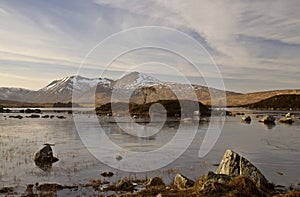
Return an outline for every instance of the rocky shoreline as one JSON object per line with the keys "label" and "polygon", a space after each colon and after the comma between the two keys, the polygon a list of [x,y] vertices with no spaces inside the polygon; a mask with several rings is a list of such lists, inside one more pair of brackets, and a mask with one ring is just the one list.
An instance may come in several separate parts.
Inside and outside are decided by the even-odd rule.
{"label": "rocky shoreline", "polygon": [[[28,184],[26,190],[20,195],[24,197],[47,196],[69,196],[68,194],[72,193],[72,195],[79,196],[83,195],[85,189],[93,190],[96,197],[97,196],[181,196],[267,196],[300,196],[300,190],[296,187],[287,188],[283,186],[277,186],[274,184],[269,182],[263,174],[252,163],[242,156],[231,150],[227,150],[215,173],[211,171],[206,175],[200,176],[196,181],[192,180],[179,173],[175,176],[172,184],[168,185],[165,184],[161,177],[155,177],[145,180],[124,178],[117,183],[110,183],[107,179],[115,174],[112,172],[102,172],[101,175],[104,179],[92,180],[88,183],[75,185],[62,185],[55,183],[42,183]],[[14,187],[4,187],[0,189],[0,194],[3,194],[7,196],[20,196],[14,191]]]}

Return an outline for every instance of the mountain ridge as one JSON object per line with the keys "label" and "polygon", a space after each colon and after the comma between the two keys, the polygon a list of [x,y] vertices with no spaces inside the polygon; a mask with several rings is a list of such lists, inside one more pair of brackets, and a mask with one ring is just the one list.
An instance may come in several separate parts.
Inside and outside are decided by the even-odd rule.
{"label": "mountain ridge", "polygon": [[[217,89],[199,85],[193,85],[170,82],[163,82],[147,74],[136,72],[124,74],[121,78],[115,80],[104,78],[90,78],[74,75],[54,80],[44,87],[36,91],[23,88],[14,88],[4,87],[0,88],[0,99],[14,101],[30,103],[45,103],[68,102],[72,101],[72,91],[75,90],[82,96],[79,100],[80,103],[91,103],[91,101],[96,101],[96,104],[104,104],[110,102],[112,91],[117,89],[125,92],[129,90],[133,90],[130,102],[141,103],[145,103],[154,102],[158,100],[175,99],[177,98],[173,91],[182,92],[183,96],[188,89],[189,89],[195,92],[198,100],[199,101],[206,105],[210,105],[210,92],[217,95],[222,95],[223,91]],[[230,91],[226,91],[227,106],[241,106],[253,103],[281,94],[300,94],[300,90],[290,89],[292,90],[275,90],[247,93],[246,94]],[[219,98],[219,100],[224,100],[224,98]],[[96,90],[96,96],[94,91],[94,90]]]}

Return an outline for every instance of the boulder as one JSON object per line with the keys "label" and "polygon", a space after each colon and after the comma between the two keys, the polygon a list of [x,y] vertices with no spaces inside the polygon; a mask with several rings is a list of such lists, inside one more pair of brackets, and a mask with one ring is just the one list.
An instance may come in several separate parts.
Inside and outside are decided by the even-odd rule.
{"label": "boulder", "polygon": [[175,186],[179,189],[185,189],[191,187],[195,186],[194,185],[194,181],[189,179],[189,178],[186,177],[181,174],[177,174],[174,179],[174,186]]}
{"label": "boulder", "polygon": [[133,191],[135,186],[134,185],[132,182],[125,180],[121,180],[123,181],[120,181],[116,187],[117,190],[122,191]]}
{"label": "boulder", "polygon": [[265,116],[261,119],[258,121],[260,122],[269,124],[267,123],[274,123],[275,121],[275,117],[274,117],[270,115],[267,115]]}
{"label": "boulder", "polygon": [[112,172],[103,172],[102,171],[101,176],[106,177],[111,177],[115,174]]}
{"label": "boulder", "polygon": [[53,152],[51,146],[55,146],[52,144],[43,144],[45,145],[44,148],[43,148],[36,153],[35,153],[34,157],[34,161],[39,164],[50,164],[54,163],[58,161],[58,158],[57,158],[53,156]]}
{"label": "boulder", "polygon": [[290,117],[282,117],[284,118],[280,118],[279,121],[279,122],[283,123],[292,124],[294,122],[292,118]]}
{"label": "boulder", "polygon": [[198,179],[197,180],[195,184],[194,189],[197,195],[200,196],[257,196],[262,197],[267,196],[267,193],[265,193],[259,190],[253,182],[249,178],[242,176],[235,176],[235,177],[223,174],[216,174],[212,172],[209,172],[207,176],[203,176]]}
{"label": "boulder", "polygon": [[249,116],[243,116],[242,119],[243,122],[251,122],[251,117]]}
{"label": "boulder", "polygon": [[217,174],[223,174],[231,176],[238,176],[240,175],[248,178],[255,183],[258,188],[263,190],[265,191],[269,191],[274,189],[274,186],[271,184],[269,182],[261,172],[250,162],[245,158],[236,153],[231,150],[227,150],[224,155],[222,160],[217,170],[216,171]]}
{"label": "boulder", "polygon": [[146,184],[146,187],[157,186],[165,186],[165,184],[161,178],[159,177],[155,177],[150,179],[149,179]]}

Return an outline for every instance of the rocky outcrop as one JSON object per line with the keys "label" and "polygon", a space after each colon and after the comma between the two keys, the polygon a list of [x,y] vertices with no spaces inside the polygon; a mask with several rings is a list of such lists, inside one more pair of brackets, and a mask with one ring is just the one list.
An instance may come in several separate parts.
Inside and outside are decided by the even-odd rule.
{"label": "rocky outcrop", "polygon": [[216,171],[217,174],[223,174],[231,176],[240,176],[240,175],[248,178],[255,183],[256,186],[260,189],[265,191],[269,191],[274,189],[274,186],[271,184],[269,182],[261,172],[250,162],[245,158],[236,153],[231,150],[227,150],[224,155],[222,160],[217,170]]}
{"label": "rocky outcrop", "polygon": [[195,186],[194,185],[194,181],[186,177],[181,174],[177,174],[174,179],[174,186],[175,186],[179,189],[185,189],[191,187]]}

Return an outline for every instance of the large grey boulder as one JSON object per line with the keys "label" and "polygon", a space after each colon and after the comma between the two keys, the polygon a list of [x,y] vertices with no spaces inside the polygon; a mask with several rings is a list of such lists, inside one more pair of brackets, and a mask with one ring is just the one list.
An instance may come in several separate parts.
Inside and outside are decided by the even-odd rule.
{"label": "large grey boulder", "polygon": [[273,190],[273,184],[270,184],[269,182],[261,172],[249,161],[245,158],[241,156],[233,151],[229,149],[225,153],[221,162],[217,170],[216,171],[217,174],[223,174],[231,176],[237,176],[239,175],[247,177],[255,183],[257,187],[263,190]]}

